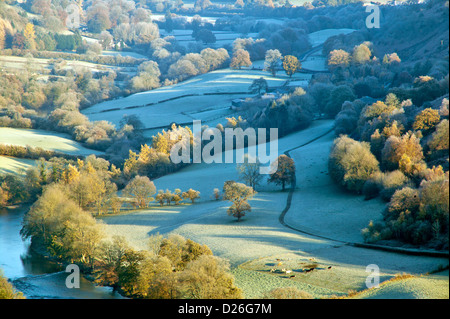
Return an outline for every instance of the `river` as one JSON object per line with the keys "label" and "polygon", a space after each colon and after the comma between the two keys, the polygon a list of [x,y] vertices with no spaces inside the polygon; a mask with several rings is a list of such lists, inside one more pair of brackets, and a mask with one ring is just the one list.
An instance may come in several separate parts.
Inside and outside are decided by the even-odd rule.
{"label": "river", "polygon": [[68,275],[65,270],[53,262],[30,250],[30,244],[28,240],[22,240],[20,233],[23,217],[29,207],[20,207],[11,209],[0,209],[0,267],[6,277],[10,279],[16,289],[21,291],[27,299],[100,299],[123,298],[117,293],[113,292],[111,288],[95,286],[93,283],[82,277],[80,281],[80,288],[67,288],[65,283]]}

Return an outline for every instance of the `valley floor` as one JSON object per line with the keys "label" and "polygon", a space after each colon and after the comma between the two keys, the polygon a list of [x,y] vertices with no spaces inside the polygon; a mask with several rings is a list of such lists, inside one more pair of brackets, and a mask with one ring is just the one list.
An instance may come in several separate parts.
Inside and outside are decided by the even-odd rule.
{"label": "valley floor", "polygon": [[[135,248],[146,249],[150,234],[178,234],[209,246],[215,255],[229,260],[237,285],[243,289],[246,298],[259,298],[274,287],[295,286],[319,299],[346,295],[350,290],[361,291],[366,290],[367,266],[375,263],[379,268],[381,282],[391,279],[397,274],[407,273],[417,276],[448,265],[448,259],[444,258],[413,256],[349,246],[344,243],[349,241],[362,242],[360,231],[371,220],[380,219],[384,203],[377,200],[365,201],[360,197],[342,191],[332,182],[327,173],[326,163],[333,138],[332,121],[317,121],[310,128],[278,140],[279,154],[313,140],[314,142],[290,152],[297,164],[297,188],[294,193],[291,207],[285,217],[287,224],[327,238],[326,239],[297,232],[280,224],[279,217],[285,207],[288,194],[264,182],[251,202],[252,211],[239,222],[226,214],[229,202],[212,200],[211,195],[214,187],[221,189],[225,180],[237,180],[236,164],[195,164],[179,172],[155,180],[156,189],[176,188],[187,189],[191,187],[201,191],[201,199],[199,203],[176,206],[153,206],[149,209],[116,216],[104,217],[106,231],[111,235],[124,235]],[[379,290],[363,291],[357,298],[394,298],[398,296],[421,298],[448,298],[449,277],[447,272],[437,275],[402,279],[387,283]],[[293,279],[281,272],[282,268],[292,269]],[[309,268],[314,268],[313,272],[305,272]]]}

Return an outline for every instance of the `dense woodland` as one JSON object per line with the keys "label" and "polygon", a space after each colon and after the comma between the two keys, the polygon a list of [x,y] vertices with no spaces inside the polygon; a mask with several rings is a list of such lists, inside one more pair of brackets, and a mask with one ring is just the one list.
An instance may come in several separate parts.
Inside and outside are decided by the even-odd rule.
{"label": "dense woodland", "polygon": [[[104,151],[104,156],[75,157],[31,147],[0,146],[0,155],[39,159],[37,166],[26,171],[25,176],[0,175],[0,207],[24,203],[32,205],[24,221],[23,235],[61,262],[79,262],[97,283],[110,286],[127,296],[138,298],[242,298],[242,292],[234,284],[226,262],[214,256],[209,248],[179,236],[151,238],[147,251],[136,251],[122,238],[107,239],[95,216],[148,207],[151,200],[163,205],[177,205],[183,201],[193,203],[201,195],[195,190],[158,190],[152,180],[181,168],[184,164],[173,164],[168,157],[174,141],[168,136],[189,129],[174,125],[147,140],[143,135],[144,124],[135,116],[124,116],[118,127],[106,121],[92,122],[79,111],[99,102],[176,83],[214,70],[229,67],[239,69],[259,60],[265,60],[265,70],[276,73],[274,65],[282,64],[284,72],[290,76],[301,68],[299,57],[312,48],[306,34],[328,28],[355,28],[357,32],[331,37],[323,46],[330,73],[315,74],[307,87],[288,91],[276,100],[266,101],[259,97],[268,90],[264,79],[256,80],[249,89],[256,97],[245,101],[247,111],[243,117],[229,118],[226,124],[216,126],[223,132],[225,127],[276,127],[283,136],[307,127],[316,118],[334,118],[336,139],[329,156],[329,172],[334,181],[349,191],[364,195],[367,201],[379,196],[387,203],[383,223],[371,223],[361,232],[366,241],[391,244],[400,242],[448,251],[449,220],[448,63],[448,1],[432,0],[422,4],[382,7],[382,29],[367,29],[364,25],[366,14],[359,1],[315,1],[294,8],[288,1],[254,0],[232,2],[228,5],[216,5],[207,0],[197,0],[193,8],[182,8],[182,1],[146,0],[136,2],[119,0],[81,1],[83,30],[66,30],[64,22],[67,17],[64,0],[31,0],[18,4],[11,0],[0,0],[0,55],[27,58],[26,69],[16,72],[0,67],[0,127],[34,128],[67,133],[88,147]],[[256,166],[245,163],[239,167],[243,183],[231,182],[207,194],[232,202],[228,214],[239,219],[252,209],[248,203],[260,182]],[[93,74],[88,68],[65,68],[68,59],[117,66],[130,66],[138,69],[134,76],[110,70]],[[287,156],[279,156],[280,169],[268,180],[285,188],[293,181],[296,166]],[[210,48],[216,39],[211,31],[232,31],[242,35],[224,48]],[[196,42],[182,47],[170,33],[175,29],[191,30]],[[138,52],[148,59],[99,55],[105,49]],[[256,17],[279,17],[292,18],[282,25],[258,21]],[[32,62],[38,58],[50,59],[49,69],[42,70]],[[269,297],[292,293],[308,298],[297,291],[273,291]],[[221,16],[214,25],[203,20],[204,15]],[[81,34],[99,39],[101,44],[86,42]],[[151,21],[153,13],[166,15],[163,21]],[[258,33],[258,39],[246,37],[247,33]],[[184,18],[180,14],[193,15],[192,22]]]}

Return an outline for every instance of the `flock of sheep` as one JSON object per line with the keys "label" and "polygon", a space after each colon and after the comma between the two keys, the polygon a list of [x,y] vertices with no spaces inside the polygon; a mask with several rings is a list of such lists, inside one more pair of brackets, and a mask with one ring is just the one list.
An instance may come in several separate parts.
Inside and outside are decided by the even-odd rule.
{"label": "flock of sheep", "polygon": [[[277,267],[281,267],[283,264],[283,263],[280,258],[279,260],[277,257],[276,261],[278,261],[278,263],[275,268],[270,269],[270,273],[283,273],[289,276],[288,278],[290,279],[295,277],[297,275],[293,274],[293,272],[294,271],[286,268],[282,268],[280,271]],[[317,266],[317,264],[314,264],[313,267],[304,268],[298,271],[308,273],[313,271],[314,269],[318,269]],[[332,267],[333,266],[329,266],[325,269],[331,269]],[[308,259],[311,261],[312,261],[316,260],[313,258]]]}

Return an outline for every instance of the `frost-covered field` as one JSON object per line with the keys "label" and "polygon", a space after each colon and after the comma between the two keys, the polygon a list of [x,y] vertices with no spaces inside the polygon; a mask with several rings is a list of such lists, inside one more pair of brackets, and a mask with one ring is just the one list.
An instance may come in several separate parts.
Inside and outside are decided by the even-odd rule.
{"label": "frost-covered field", "polygon": [[[237,33],[228,31],[212,31],[216,38],[216,42],[206,45],[211,48],[218,48],[222,47],[226,45],[230,45],[238,38],[249,38],[258,39],[258,33],[254,33],[242,34]],[[191,43],[195,43],[197,42],[192,36],[193,31],[188,29],[189,30],[174,30],[169,33],[162,29],[161,28],[160,33],[162,37],[168,36],[172,36],[182,45],[186,46]],[[201,41],[198,43],[202,43]]]}
{"label": "frost-covered field", "polygon": [[[0,55],[0,68],[7,70],[9,69],[14,70],[23,70],[29,67],[30,68],[38,72],[45,70],[51,71],[51,67],[52,59],[38,58],[33,58],[29,59],[24,57],[14,56],[6,56]],[[71,60],[66,60],[66,65],[62,68],[66,70],[73,69],[88,69],[92,72],[104,72],[108,70],[121,71],[128,73],[132,76],[136,73],[137,67],[119,67],[104,65],[81,61]]]}
{"label": "frost-covered field", "polygon": [[103,153],[102,152],[86,148],[79,143],[70,139],[70,136],[61,133],[31,129],[23,129],[0,127],[0,144],[26,146],[39,147],[43,149],[48,150],[65,153],[71,155],[87,155],[94,154],[98,155]]}
{"label": "frost-covered field", "polygon": [[342,28],[344,29],[326,29],[311,33],[308,35],[309,37],[310,42],[313,47],[323,44],[329,37],[341,34],[347,34],[351,33],[356,30],[352,29]]}
{"label": "frost-covered field", "polygon": [[301,62],[302,66],[302,68],[310,70],[321,71],[326,71],[327,69],[326,61],[327,61],[326,57],[322,56],[314,55],[310,55],[306,60]]}
{"label": "frost-covered field", "polygon": [[130,57],[138,59],[147,59],[149,58],[141,54],[131,51],[117,51],[105,50],[103,51],[102,51],[101,55],[108,56],[117,56],[119,55],[123,57]]}
{"label": "frost-covered field", "polygon": [[284,220],[290,225],[309,232],[331,238],[345,241],[362,242],[361,229],[366,227],[370,220],[377,221],[382,218],[381,212],[384,210],[385,204],[382,200],[378,198],[368,201],[364,201],[364,196],[357,196],[338,187],[330,178],[328,172],[328,153],[333,143],[334,136],[333,132],[310,144],[296,150],[291,151],[290,154],[296,164],[297,187],[294,193],[291,207]]}
{"label": "frost-covered field", "polygon": [[35,164],[35,160],[25,159],[20,159],[12,157],[2,156],[0,156],[0,174],[20,174],[24,173],[27,169]]}
{"label": "frost-covered field", "polygon": [[446,270],[435,274],[415,277],[414,277],[397,280],[381,285],[378,289],[370,289],[362,293],[355,296],[355,298],[374,299],[449,299],[449,271]]}

